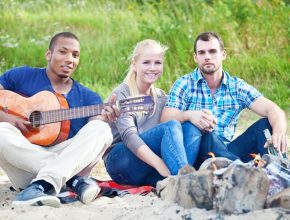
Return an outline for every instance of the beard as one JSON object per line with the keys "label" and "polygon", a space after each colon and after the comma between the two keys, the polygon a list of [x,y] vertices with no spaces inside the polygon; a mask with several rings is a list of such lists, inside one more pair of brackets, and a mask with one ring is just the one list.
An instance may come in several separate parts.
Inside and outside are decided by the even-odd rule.
{"label": "beard", "polygon": [[58,77],[61,78],[66,79],[64,78],[69,78],[69,76],[68,75],[58,74]]}
{"label": "beard", "polygon": [[221,66],[217,67],[215,65],[211,65],[210,68],[206,68],[205,66],[199,66],[199,68],[202,73],[210,75],[216,72],[220,67]]}

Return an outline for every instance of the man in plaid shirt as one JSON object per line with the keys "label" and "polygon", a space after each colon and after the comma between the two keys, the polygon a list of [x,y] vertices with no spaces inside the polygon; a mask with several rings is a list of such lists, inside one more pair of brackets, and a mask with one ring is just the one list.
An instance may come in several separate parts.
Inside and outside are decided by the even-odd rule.
{"label": "man in plaid shirt", "polygon": [[[284,113],[275,103],[264,97],[253,86],[249,85],[244,81],[236,77],[231,77],[227,72],[222,69],[222,63],[226,58],[226,53],[222,39],[216,33],[210,32],[206,32],[200,34],[196,39],[194,45],[194,59],[198,66],[193,72],[178,79],[173,85],[169,94],[166,106],[163,111],[161,121],[165,121],[175,119],[181,122],[189,121],[201,130],[201,141],[198,158],[200,163],[206,158],[209,151],[213,151],[218,156],[223,156],[233,160],[238,158],[245,162],[251,159],[249,154],[254,153],[259,153],[262,155],[266,153],[265,146],[266,141],[263,130],[268,128],[272,134],[273,144],[276,149],[282,153],[286,151],[287,145],[287,139],[286,135],[287,127],[287,121]],[[236,128],[237,122],[241,112],[244,108],[248,108],[257,114],[263,117],[251,126],[241,135],[232,141]]]}

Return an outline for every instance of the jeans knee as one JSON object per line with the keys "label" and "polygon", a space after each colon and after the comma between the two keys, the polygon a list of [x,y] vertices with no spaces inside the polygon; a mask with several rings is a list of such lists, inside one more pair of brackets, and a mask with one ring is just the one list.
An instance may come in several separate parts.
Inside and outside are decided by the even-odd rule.
{"label": "jeans knee", "polygon": [[[106,168],[110,175],[113,174],[118,174],[123,171],[125,172],[131,165],[129,159],[129,155],[127,155],[127,157],[123,155],[122,154],[123,153],[119,152],[123,150],[119,149],[115,149],[113,148],[109,153],[107,157],[106,158],[105,164]],[[123,157],[122,156],[122,160],[120,160],[120,156],[122,155]]]}
{"label": "jeans knee", "polygon": [[262,118],[257,121],[255,123],[258,129],[261,130],[269,129],[269,130],[272,134],[272,128],[269,122],[268,118]]}
{"label": "jeans knee", "polygon": [[269,122],[268,118],[262,118],[257,121],[257,122],[261,124],[261,126],[267,127],[271,127],[271,126]]}
{"label": "jeans knee", "polygon": [[165,123],[166,124],[166,128],[169,130],[173,131],[175,133],[179,131],[181,131],[182,127],[181,129],[181,125],[179,121],[175,120],[171,120]]}
{"label": "jeans knee", "polygon": [[171,121],[167,121],[166,124],[170,127],[174,127],[181,128],[181,125],[179,121],[175,120],[169,120]]}
{"label": "jeans knee", "polygon": [[190,122],[186,121],[188,122],[184,122],[182,125],[184,135],[185,133],[188,136],[200,137],[201,139],[202,134],[200,130],[195,125]]}

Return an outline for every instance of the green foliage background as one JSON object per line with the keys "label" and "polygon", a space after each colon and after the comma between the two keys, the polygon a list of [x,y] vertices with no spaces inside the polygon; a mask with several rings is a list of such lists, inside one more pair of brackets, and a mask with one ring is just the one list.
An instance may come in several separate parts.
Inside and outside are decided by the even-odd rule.
{"label": "green foliage background", "polygon": [[121,82],[125,75],[129,64],[127,59],[135,43],[148,37],[158,40],[170,48],[166,56],[165,69],[164,75],[157,85],[168,92],[173,82],[180,76],[190,72],[195,66],[192,56],[193,43],[196,36],[202,31],[214,31],[220,34],[224,40],[228,56],[223,68],[233,75],[240,77],[256,87],[267,97],[274,101],[288,112],[290,111],[289,48],[289,5],[287,0],[176,0],[160,1],[146,0],[125,0],[121,1],[97,0],[78,1],[68,0],[1,0],[0,5],[0,74],[14,66],[26,65],[43,67],[47,65],[44,56],[51,36],[60,31],[72,31],[80,38],[82,46],[81,51],[81,62],[74,78],[99,93],[105,99],[114,87]]}

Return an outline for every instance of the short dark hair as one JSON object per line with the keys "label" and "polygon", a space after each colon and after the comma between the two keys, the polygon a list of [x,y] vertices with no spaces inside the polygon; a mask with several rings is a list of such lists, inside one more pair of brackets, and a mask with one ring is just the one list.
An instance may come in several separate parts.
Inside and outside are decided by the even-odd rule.
{"label": "short dark hair", "polygon": [[220,36],[217,36],[219,35],[213,32],[202,32],[204,33],[199,34],[195,40],[194,45],[194,53],[196,53],[196,49],[197,41],[199,40],[206,41],[210,41],[212,38],[216,38],[218,41],[220,45],[221,50],[224,50],[224,45],[223,41]]}
{"label": "short dark hair", "polygon": [[51,39],[49,45],[49,50],[53,50],[53,48],[55,44],[55,43],[58,39],[59,38],[61,37],[74,39],[78,41],[79,43],[79,41],[78,37],[74,34],[70,32],[62,32],[55,34]]}

